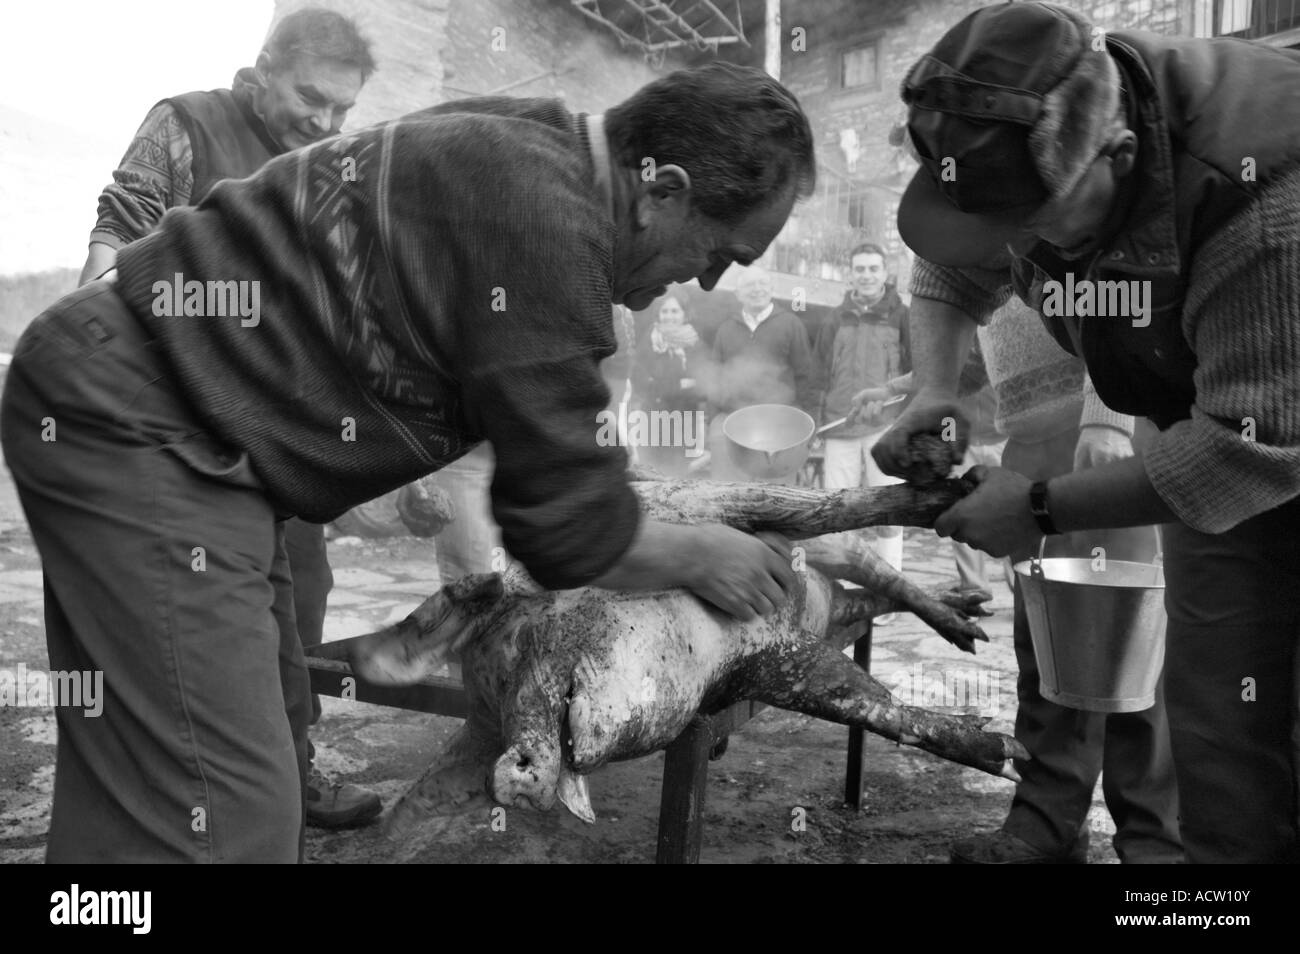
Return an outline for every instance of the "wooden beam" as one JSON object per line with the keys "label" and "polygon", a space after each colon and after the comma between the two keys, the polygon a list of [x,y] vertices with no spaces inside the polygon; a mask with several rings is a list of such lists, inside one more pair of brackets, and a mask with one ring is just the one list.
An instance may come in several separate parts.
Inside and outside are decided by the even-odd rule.
{"label": "wooden beam", "polygon": [[459,681],[443,677],[427,677],[414,685],[398,687],[374,685],[355,676],[347,662],[318,656],[308,656],[306,660],[313,692],[373,704],[465,719],[468,713],[465,689]]}
{"label": "wooden beam", "polygon": [[871,488],[853,488],[827,491],[770,484],[736,483],[690,480],[633,481],[632,486],[641,503],[642,512],[654,520],[678,524],[722,523],[749,533],[769,530],[783,533],[794,539],[807,539],[833,533],[876,526],[906,526],[932,528],[936,519],[970,492],[970,485],[958,479],[942,479],[924,488],[903,484]]}
{"label": "wooden beam", "polygon": [[1275,47],[1288,48],[1300,46],[1300,27],[1297,27],[1257,38],[1256,42]]}

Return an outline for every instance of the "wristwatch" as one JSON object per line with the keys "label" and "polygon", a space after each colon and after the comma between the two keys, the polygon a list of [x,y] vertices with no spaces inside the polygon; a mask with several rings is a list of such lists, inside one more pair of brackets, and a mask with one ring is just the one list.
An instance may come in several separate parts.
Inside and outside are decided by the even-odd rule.
{"label": "wristwatch", "polygon": [[1030,511],[1041,531],[1046,535],[1056,535],[1060,533],[1052,521],[1047,502],[1047,481],[1039,481],[1032,484],[1030,491]]}

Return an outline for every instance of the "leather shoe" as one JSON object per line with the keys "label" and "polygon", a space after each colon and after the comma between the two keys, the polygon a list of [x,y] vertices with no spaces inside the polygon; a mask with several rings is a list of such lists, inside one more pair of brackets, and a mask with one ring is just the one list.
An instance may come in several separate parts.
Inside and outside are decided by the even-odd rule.
{"label": "leather shoe", "polygon": [[1018,837],[1002,829],[991,833],[975,836],[956,843],[951,850],[951,862],[956,864],[1087,864],[1088,838],[1087,833],[1083,832],[1067,852],[1054,854],[1036,848]]}
{"label": "leather shoe", "polygon": [[313,765],[310,770],[306,792],[306,823],[315,828],[336,829],[358,827],[368,824],[378,817],[382,810],[382,803],[377,795],[355,785],[336,782],[328,777]]}

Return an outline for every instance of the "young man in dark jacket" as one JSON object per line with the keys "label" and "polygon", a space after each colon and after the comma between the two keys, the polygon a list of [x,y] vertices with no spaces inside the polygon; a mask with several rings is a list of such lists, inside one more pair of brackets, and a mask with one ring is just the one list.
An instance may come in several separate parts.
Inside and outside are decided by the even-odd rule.
{"label": "young man in dark jacket", "polygon": [[[889,382],[911,371],[907,309],[888,280],[885,251],[878,245],[866,243],[852,249],[850,286],[840,307],[822,327],[814,352],[823,394],[820,422],[824,424],[849,416],[851,421],[825,432],[824,480],[827,489],[883,486],[902,482],[878,470],[869,451],[898,416],[897,406],[873,407],[871,415],[857,414],[853,398],[865,389],[888,388]],[[902,527],[877,527],[873,546],[881,557],[897,570],[902,567],[903,533]],[[879,618],[888,624],[894,615]]]}

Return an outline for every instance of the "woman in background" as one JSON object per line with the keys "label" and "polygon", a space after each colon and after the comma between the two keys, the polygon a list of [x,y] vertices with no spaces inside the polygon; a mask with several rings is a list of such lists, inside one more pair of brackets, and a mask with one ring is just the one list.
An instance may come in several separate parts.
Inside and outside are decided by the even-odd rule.
{"label": "woman in background", "polygon": [[[637,445],[638,461],[671,477],[685,476],[695,457],[687,457],[687,451],[694,455],[702,445],[701,419],[694,417],[700,412],[701,396],[697,382],[701,357],[698,334],[688,322],[679,299],[670,295],[661,301],[654,326],[641,343],[635,366],[636,382],[633,389],[641,409],[650,415],[651,425],[648,442]],[[654,417],[653,412],[670,412],[668,417]],[[672,412],[679,412],[680,420],[672,416]]]}

